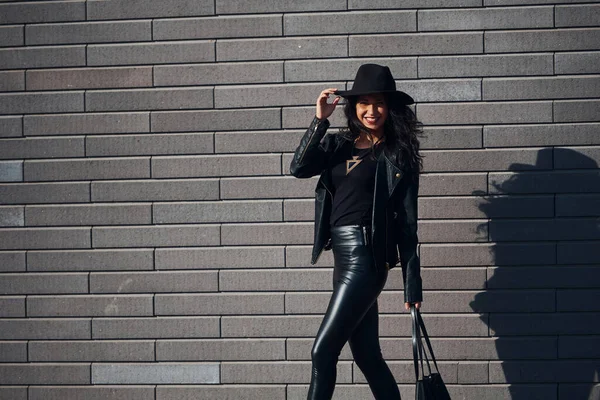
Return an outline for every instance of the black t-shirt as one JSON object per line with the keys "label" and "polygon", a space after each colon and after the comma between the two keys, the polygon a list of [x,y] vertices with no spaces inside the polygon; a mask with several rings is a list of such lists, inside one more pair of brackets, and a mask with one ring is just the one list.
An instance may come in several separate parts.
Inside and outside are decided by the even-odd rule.
{"label": "black t-shirt", "polygon": [[371,159],[370,148],[362,149],[354,148],[353,156],[358,156],[360,162],[356,163],[350,162],[350,171],[346,175],[347,167],[347,160],[353,159],[350,149],[346,155],[333,166],[332,171],[332,182],[335,190],[330,221],[331,226],[351,225],[358,224],[367,226],[371,226],[374,185],[377,159],[383,146],[375,145],[375,159]]}

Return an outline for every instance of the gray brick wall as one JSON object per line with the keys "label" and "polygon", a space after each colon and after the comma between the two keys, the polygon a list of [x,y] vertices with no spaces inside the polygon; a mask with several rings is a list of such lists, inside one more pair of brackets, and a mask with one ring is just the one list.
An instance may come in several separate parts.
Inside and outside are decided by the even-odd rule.
{"label": "gray brick wall", "polygon": [[[332,254],[326,251],[316,266],[309,266],[316,178],[301,180],[289,176],[290,158],[313,114],[315,98],[325,86],[350,87],[357,67],[366,61],[389,65],[401,88],[417,99],[416,113],[426,126],[422,146],[425,163],[419,202],[419,228],[424,294],[423,312],[443,375],[454,399],[600,400],[600,2],[591,0],[374,0],[297,1],[293,0],[119,0],[23,1],[0,0],[0,399],[23,400],[305,399],[310,378],[310,349],[331,292]],[[409,316],[403,308],[401,270],[394,269],[379,300],[381,347],[405,399],[414,396]],[[371,399],[367,384],[346,345],[339,358],[336,399]],[[333,128],[345,125],[339,108],[331,118]]]}

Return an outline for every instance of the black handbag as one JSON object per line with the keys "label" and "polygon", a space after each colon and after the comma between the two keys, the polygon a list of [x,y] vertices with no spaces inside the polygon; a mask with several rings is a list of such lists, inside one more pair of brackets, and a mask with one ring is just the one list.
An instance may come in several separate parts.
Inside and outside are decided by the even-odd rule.
{"label": "black handbag", "polygon": [[[416,309],[415,305],[411,305],[412,329],[412,340],[414,364],[416,379],[415,400],[450,400],[450,396],[443,380],[439,372],[436,361],[428,335],[422,318],[420,312]],[[421,330],[426,342],[434,364],[436,372],[432,372],[429,360],[423,346],[421,336]],[[429,372],[426,376],[423,365],[423,356],[425,357]],[[422,379],[419,379],[419,360],[421,364]]]}

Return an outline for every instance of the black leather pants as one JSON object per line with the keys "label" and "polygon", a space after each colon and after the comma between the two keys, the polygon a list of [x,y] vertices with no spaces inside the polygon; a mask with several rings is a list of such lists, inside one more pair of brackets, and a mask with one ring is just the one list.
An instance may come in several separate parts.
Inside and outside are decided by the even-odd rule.
{"label": "black leather pants", "polygon": [[312,375],[307,400],[328,400],[332,398],[336,381],[336,368],[340,352],[348,340],[355,362],[363,373],[376,400],[400,400],[400,394],[394,378],[382,356],[379,343],[377,298],[384,286],[388,275],[387,269],[376,271],[370,246],[369,229],[356,225],[332,227],[332,250],[334,257],[333,292],[326,313],[316,336],[311,353],[312,359]]}

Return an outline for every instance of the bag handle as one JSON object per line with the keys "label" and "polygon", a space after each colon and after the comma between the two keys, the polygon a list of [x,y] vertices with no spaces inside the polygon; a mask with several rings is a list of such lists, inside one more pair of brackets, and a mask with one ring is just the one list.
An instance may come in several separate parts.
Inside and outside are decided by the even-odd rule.
{"label": "bag handle", "polygon": [[418,364],[420,349],[420,343],[418,322],[417,311],[414,305],[411,304],[410,309],[411,313],[412,329],[412,337],[413,359],[416,379],[418,382],[419,376],[419,369]]}
{"label": "bag handle", "polygon": [[[434,353],[433,352],[429,337],[422,318],[421,314],[417,311],[416,314],[418,318],[418,322],[420,329],[422,329],[425,340],[433,361],[435,366],[436,371],[439,373],[439,371]],[[428,365],[429,367],[429,361],[427,361]],[[431,369],[430,372],[431,374]]]}

